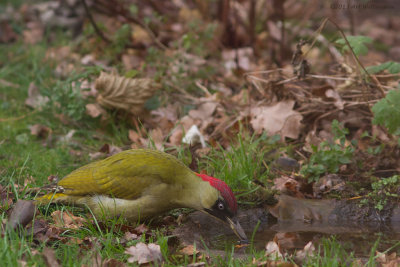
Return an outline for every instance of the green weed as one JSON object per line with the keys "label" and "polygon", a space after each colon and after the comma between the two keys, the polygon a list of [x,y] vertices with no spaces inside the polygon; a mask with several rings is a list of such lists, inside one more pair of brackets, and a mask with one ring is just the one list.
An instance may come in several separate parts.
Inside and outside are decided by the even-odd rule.
{"label": "green weed", "polygon": [[379,210],[383,210],[387,203],[390,199],[397,199],[400,197],[397,192],[400,185],[400,175],[396,175],[386,178],[381,178],[371,183],[372,191],[368,193],[366,198],[361,201],[361,204],[367,204],[371,199],[375,205],[375,208]]}
{"label": "green weed", "polygon": [[[381,125],[387,128],[389,133],[399,136],[400,134],[400,109],[397,103],[400,103],[400,85],[398,89],[389,91],[385,98],[383,98],[375,104],[372,108],[374,114],[373,123],[379,125]],[[400,137],[398,140],[400,146]]]}
{"label": "green weed", "polygon": [[334,135],[334,140],[338,140],[338,143],[333,143],[326,141],[321,142],[318,147],[312,145],[313,152],[307,164],[302,167],[300,173],[310,181],[318,181],[321,175],[328,173],[337,173],[341,165],[348,164],[352,161],[354,152],[355,151],[354,142],[348,145],[346,143],[346,134],[348,134],[348,129],[344,128],[340,126],[338,121],[334,120],[332,123],[332,131]]}

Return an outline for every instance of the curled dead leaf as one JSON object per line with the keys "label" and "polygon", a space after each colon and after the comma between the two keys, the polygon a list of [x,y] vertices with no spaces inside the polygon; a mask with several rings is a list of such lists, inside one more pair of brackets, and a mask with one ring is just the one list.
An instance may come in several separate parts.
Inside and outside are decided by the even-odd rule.
{"label": "curled dead leaf", "polygon": [[122,77],[117,75],[109,74],[102,72],[95,82],[95,88],[100,92],[97,98],[97,102],[104,107],[114,109],[124,110],[134,114],[139,114],[142,112],[144,103],[154,94],[154,92],[160,88],[160,84],[149,78],[134,79]]}

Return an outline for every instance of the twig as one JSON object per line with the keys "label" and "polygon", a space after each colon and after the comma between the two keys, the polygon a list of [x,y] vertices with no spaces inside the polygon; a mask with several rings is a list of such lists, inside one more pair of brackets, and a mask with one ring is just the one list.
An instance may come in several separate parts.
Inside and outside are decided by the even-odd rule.
{"label": "twig", "polygon": [[[105,7],[110,8],[114,13],[115,13],[119,14],[121,16],[127,21],[138,25],[144,29],[159,48],[160,48],[166,51],[167,47],[159,41],[153,31],[149,28],[147,24],[144,23],[138,19],[130,15],[129,10],[128,12],[124,5],[119,2],[118,0],[111,3],[115,5],[111,6],[110,7],[110,3],[106,1]],[[102,11],[108,13],[106,12],[108,11],[104,10]]]}
{"label": "twig", "polygon": [[0,118],[0,122],[16,121],[24,118],[33,114],[37,112],[39,110],[34,110],[26,114],[22,115],[18,117],[6,118]]}
{"label": "twig", "polygon": [[208,97],[212,96],[212,95],[205,86],[204,86],[198,81],[195,82],[195,83],[197,87],[199,87],[206,95]]}
{"label": "twig", "polygon": [[92,25],[97,35],[103,40],[108,43],[111,43],[111,40],[106,37],[103,33],[98,27],[92,15],[91,14],[89,9],[85,1],[86,0],[81,0],[81,1],[83,5],[88,18]]}
{"label": "twig", "polygon": [[166,83],[167,85],[173,88],[183,94],[184,97],[193,101],[197,104],[199,103],[199,99],[195,97],[194,97],[186,92],[186,91],[177,86],[172,84],[173,83],[167,82]]}
{"label": "twig", "polygon": [[147,24],[143,23],[137,19],[129,16],[124,18],[127,19],[127,20],[139,25],[140,26],[148,33],[150,37],[160,49],[165,50],[169,49],[165,46],[165,45],[160,42],[154,33],[148,26]]}
{"label": "twig", "polygon": [[328,19],[339,31],[344,39],[350,50],[352,55],[355,60],[364,71],[367,75],[369,77],[373,80],[374,80],[376,84],[380,90],[383,96],[385,95],[384,91],[379,82],[374,76],[369,74],[369,72],[365,69],[364,65],[360,62],[359,58],[355,55],[355,53],[348,40],[341,28],[332,20]]}
{"label": "twig", "polygon": [[308,50],[303,56],[304,57],[309,53],[317,40],[316,36],[320,34],[322,30],[325,26],[328,21],[332,23],[337,29],[340,33],[345,41],[354,59],[367,75],[371,80],[373,80],[379,89],[382,95],[385,95],[384,91],[381,84],[379,82],[376,78],[367,71],[354,52],[354,51],[349,42],[345,34],[338,24],[329,18],[325,18],[320,27],[316,30],[314,39]]}

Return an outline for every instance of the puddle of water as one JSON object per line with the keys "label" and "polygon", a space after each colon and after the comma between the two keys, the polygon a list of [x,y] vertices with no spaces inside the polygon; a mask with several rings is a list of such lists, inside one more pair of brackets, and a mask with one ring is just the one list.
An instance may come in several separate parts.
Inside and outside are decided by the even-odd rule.
{"label": "puddle of water", "polygon": [[[276,232],[270,229],[262,229],[261,231],[256,233],[253,243],[254,246],[257,250],[264,249],[267,242],[272,241],[275,237],[283,247],[289,250],[302,249],[310,240],[317,246],[322,238],[328,238],[335,236],[336,240],[349,252],[354,252],[355,257],[368,257],[372,248],[376,241],[380,238],[377,250],[382,252],[388,249],[400,241],[400,235],[398,232],[397,234],[386,232],[354,231],[348,232],[341,231],[337,233],[332,232],[332,233],[308,231],[290,232]],[[397,250],[398,254],[400,251],[400,246]]]}
{"label": "puddle of water", "polygon": [[[400,232],[394,232],[390,226],[382,227],[387,229],[378,230],[366,225],[361,225],[357,228],[350,226],[343,225],[339,226],[325,225],[321,224],[315,225],[304,224],[297,221],[297,227],[298,231],[292,231],[294,227],[291,223],[286,223],[270,225],[265,225],[257,230],[253,240],[252,245],[257,251],[264,250],[266,245],[270,241],[277,241],[282,248],[290,253],[303,248],[311,240],[317,249],[323,238],[329,238],[334,237],[348,253],[353,252],[355,257],[362,258],[369,257],[372,248],[377,240],[379,240],[377,251],[382,252],[392,247],[400,241]],[[225,250],[237,242],[237,238],[234,234],[214,236],[209,243],[212,249]],[[400,245],[389,252],[396,252],[398,256],[400,253]],[[253,232],[245,231],[250,239]],[[242,248],[239,252],[246,253]]]}
{"label": "puddle of water", "polygon": [[[374,245],[376,241],[380,238],[377,250],[382,252],[393,246],[400,241],[400,224],[383,225],[378,223],[374,224],[350,223],[304,223],[300,221],[277,222],[274,218],[265,215],[265,210],[260,209],[246,210],[239,216],[239,220],[249,239],[251,239],[255,227],[261,218],[261,222],[254,236],[252,246],[258,251],[265,250],[265,245],[270,241],[274,240],[279,242],[280,246],[290,252],[301,249],[311,240],[317,249],[322,238],[328,238],[335,236],[337,240],[348,253],[353,252],[356,257],[362,258],[369,257],[371,249]],[[175,233],[184,244],[194,244],[201,249],[208,249],[216,253],[227,251],[231,251],[232,245],[236,245],[238,241],[237,237],[231,231],[228,226],[221,225],[219,221],[213,219],[201,212],[191,214],[188,221],[179,228],[176,229]],[[235,255],[245,255],[248,251],[248,247],[235,249]],[[400,253],[400,248],[399,246],[390,252]]]}

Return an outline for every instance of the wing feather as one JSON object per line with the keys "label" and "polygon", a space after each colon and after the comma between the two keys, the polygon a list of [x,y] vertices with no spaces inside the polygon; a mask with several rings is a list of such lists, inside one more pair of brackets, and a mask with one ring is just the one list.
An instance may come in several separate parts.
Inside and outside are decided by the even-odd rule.
{"label": "wing feather", "polygon": [[98,194],[103,195],[110,195],[117,198],[130,199],[136,199],[144,192],[156,185],[164,183],[167,184],[174,183],[180,176],[191,171],[182,163],[172,156],[155,150],[128,150],[100,161],[94,162],[84,166],[72,172],[61,180],[58,184],[64,188],[64,193],[71,195],[93,195]]}

